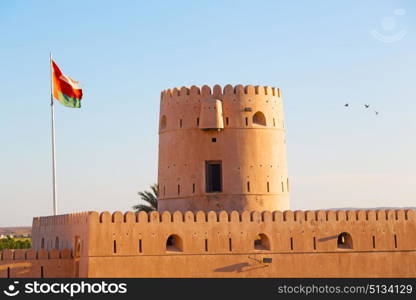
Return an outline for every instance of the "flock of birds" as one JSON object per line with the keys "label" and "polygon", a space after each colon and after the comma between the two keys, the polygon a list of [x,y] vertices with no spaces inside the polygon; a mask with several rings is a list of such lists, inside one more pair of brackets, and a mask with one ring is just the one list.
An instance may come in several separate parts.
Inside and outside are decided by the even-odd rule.
{"label": "flock of birds", "polygon": [[[366,109],[369,109],[370,107],[370,105],[368,104],[364,104],[364,108]],[[343,107],[347,107],[347,109],[350,105],[351,104],[347,103],[343,105],[345,106]],[[379,113],[378,111],[374,110],[374,112],[377,116]]]}

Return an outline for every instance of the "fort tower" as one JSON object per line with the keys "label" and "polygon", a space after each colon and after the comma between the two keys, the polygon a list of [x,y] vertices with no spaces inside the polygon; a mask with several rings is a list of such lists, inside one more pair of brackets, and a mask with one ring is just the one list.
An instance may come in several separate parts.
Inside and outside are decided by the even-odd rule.
{"label": "fort tower", "polygon": [[159,129],[159,164],[158,168],[159,206],[160,211],[235,210],[242,211],[285,210],[289,209],[289,182],[287,172],[283,105],[280,89],[262,86],[227,85],[222,89],[218,84],[211,88],[207,86],[164,90],[161,94]]}

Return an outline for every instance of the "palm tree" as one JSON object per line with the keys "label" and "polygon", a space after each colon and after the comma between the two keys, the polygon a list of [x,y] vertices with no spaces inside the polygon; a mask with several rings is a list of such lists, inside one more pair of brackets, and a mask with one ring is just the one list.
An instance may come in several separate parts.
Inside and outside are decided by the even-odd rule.
{"label": "palm tree", "polygon": [[133,208],[136,212],[143,211],[148,212],[157,210],[158,206],[158,199],[157,201],[158,193],[158,184],[154,184],[150,186],[151,190],[152,191],[146,191],[138,192],[139,197],[140,195],[140,200],[146,203],[147,204],[138,204],[133,206]]}

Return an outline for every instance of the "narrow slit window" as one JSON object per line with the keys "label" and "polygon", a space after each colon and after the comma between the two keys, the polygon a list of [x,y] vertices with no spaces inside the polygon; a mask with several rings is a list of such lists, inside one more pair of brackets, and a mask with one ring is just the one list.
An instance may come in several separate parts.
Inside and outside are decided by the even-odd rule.
{"label": "narrow slit window", "polygon": [[245,121],[245,125],[248,126],[248,118],[246,116]]}
{"label": "narrow slit window", "polygon": [[59,249],[59,237],[56,237],[55,240],[55,248],[58,249]]}
{"label": "narrow slit window", "polygon": [[205,250],[207,253],[208,249],[208,239],[205,239]]}
{"label": "narrow slit window", "polygon": [[250,183],[248,180],[247,185],[247,191],[250,192]]}
{"label": "narrow slit window", "polygon": [[166,192],[165,188],[165,184],[163,187],[163,196],[165,197]]}
{"label": "narrow slit window", "polygon": [[206,193],[222,192],[222,165],[221,161],[206,161]]}
{"label": "narrow slit window", "polygon": [[142,241],[143,240],[139,239],[139,253],[142,253]]}
{"label": "narrow slit window", "polygon": [[313,249],[316,250],[316,237],[313,237]]}
{"label": "narrow slit window", "polygon": [[196,125],[198,128],[199,124],[199,118],[197,118],[196,121]]}
{"label": "narrow slit window", "polygon": [[231,253],[232,249],[232,240],[233,239],[229,238],[229,250]]}
{"label": "narrow slit window", "polygon": [[287,192],[289,192],[289,178],[287,178],[287,184],[286,182]]}
{"label": "narrow slit window", "polygon": [[373,247],[375,250],[376,246],[376,240],[375,236],[372,236],[372,241]]}
{"label": "narrow slit window", "polygon": [[226,117],[226,124],[228,127],[229,123],[229,117]]}
{"label": "narrow slit window", "polygon": [[275,119],[273,117],[273,126],[276,127],[275,123]]}
{"label": "narrow slit window", "polygon": [[180,128],[182,128],[183,124],[183,122],[181,118],[179,124],[180,122]]}
{"label": "narrow slit window", "polygon": [[284,184],[282,180],[281,185],[282,192],[284,192]]}
{"label": "narrow slit window", "polygon": [[177,194],[180,195],[180,185],[178,185],[177,188]]}
{"label": "narrow slit window", "polygon": [[195,183],[193,183],[192,188],[193,193],[195,193]]}
{"label": "narrow slit window", "polygon": [[290,240],[290,247],[292,251],[294,249],[293,244],[293,237],[291,237]]}
{"label": "narrow slit window", "polygon": [[267,192],[270,192],[269,183],[268,181],[267,184]]}
{"label": "narrow slit window", "polygon": [[116,240],[113,240],[113,253],[117,253],[117,247]]}
{"label": "narrow slit window", "polygon": [[41,240],[41,248],[44,249],[45,247],[45,241],[43,237]]}
{"label": "narrow slit window", "polygon": [[7,278],[10,278],[10,267],[7,267]]}
{"label": "narrow slit window", "polygon": [[397,248],[397,236],[395,233],[394,238],[394,247]]}
{"label": "narrow slit window", "polygon": [[41,271],[40,278],[44,278],[44,268],[45,267],[41,266],[40,273]]}

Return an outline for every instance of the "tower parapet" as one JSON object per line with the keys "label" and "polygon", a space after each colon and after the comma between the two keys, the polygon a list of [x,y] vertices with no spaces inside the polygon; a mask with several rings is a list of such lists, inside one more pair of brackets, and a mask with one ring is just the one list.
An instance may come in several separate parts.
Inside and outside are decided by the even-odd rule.
{"label": "tower parapet", "polygon": [[223,89],[218,84],[211,88],[205,85],[200,88],[195,86],[170,89],[161,92],[159,134],[159,168],[158,173],[159,195],[159,210],[164,211],[231,210],[243,211],[248,210],[289,210],[289,182],[287,172],[283,105],[280,88],[261,86],[226,85]]}

